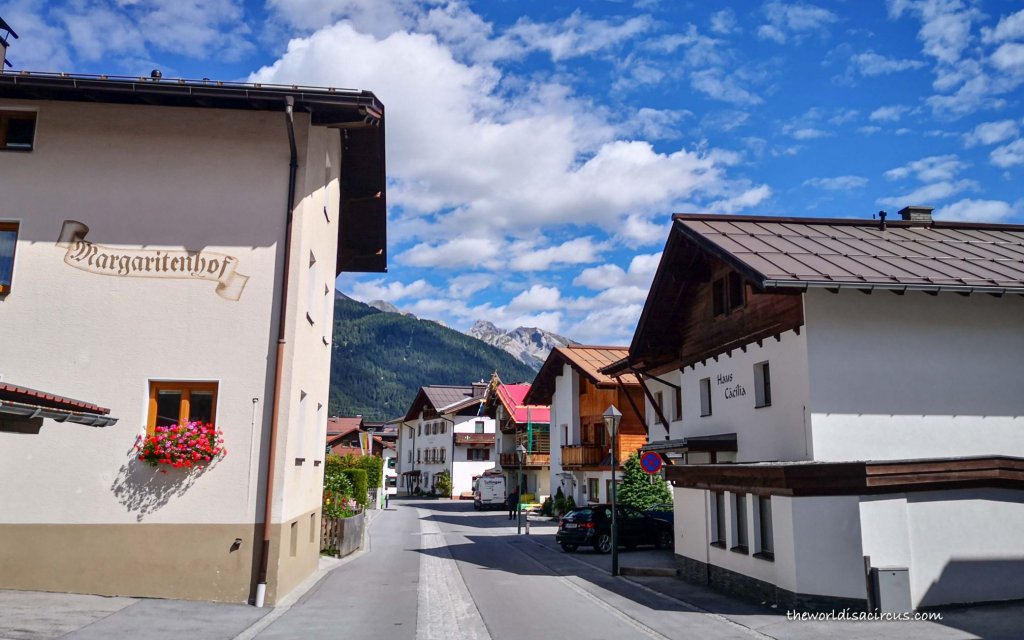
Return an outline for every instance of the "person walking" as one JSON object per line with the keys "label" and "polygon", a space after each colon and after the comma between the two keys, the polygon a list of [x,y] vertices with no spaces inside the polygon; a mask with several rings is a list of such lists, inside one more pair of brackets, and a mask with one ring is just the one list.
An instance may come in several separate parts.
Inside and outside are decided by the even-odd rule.
{"label": "person walking", "polygon": [[509,512],[508,519],[512,519],[515,517],[516,511],[519,501],[519,491],[518,487],[514,487],[507,498],[507,504]]}

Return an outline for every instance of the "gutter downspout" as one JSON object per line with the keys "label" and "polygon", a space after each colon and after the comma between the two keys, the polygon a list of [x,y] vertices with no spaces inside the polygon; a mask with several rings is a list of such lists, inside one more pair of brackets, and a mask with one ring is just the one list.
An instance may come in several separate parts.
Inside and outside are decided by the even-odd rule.
{"label": "gutter downspout", "polygon": [[274,391],[271,410],[271,425],[266,482],[263,537],[255,603],[255,607],[264,607],[271,541],[273,500],[279,420],[279,411],[281,404],[281,389],[283,374],[283,359],[286,341],[285,325],[287,316],[288,284],[290,272],[290,252],[292,235],[293,207],[295,194],[298,163],[293,120],[294,96],[285,96],[285,113],[290,152],[288,191],[286,207],[286,224],[281,285],[281,299],[279,311],[279,325],[276,352]]}

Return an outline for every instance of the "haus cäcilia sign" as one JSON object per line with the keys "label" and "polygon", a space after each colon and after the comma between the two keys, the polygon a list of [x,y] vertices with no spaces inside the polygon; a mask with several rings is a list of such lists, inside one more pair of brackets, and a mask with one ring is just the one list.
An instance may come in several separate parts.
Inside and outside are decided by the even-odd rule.
{"label": "haus c\u00e4cilia sign", "polygon": [[119,277],[136,277],[166,279],[187,279],[215,281],[217,295],[234,302],[239,299],[249,277],[235,272],[239,261],[237,257],[206,251],[125,249],[111,248],[85,240],[90,228],[83,223],[72,220],[64,220],[56,246],[65,250],[64,262],[70,266],[91,273]]}

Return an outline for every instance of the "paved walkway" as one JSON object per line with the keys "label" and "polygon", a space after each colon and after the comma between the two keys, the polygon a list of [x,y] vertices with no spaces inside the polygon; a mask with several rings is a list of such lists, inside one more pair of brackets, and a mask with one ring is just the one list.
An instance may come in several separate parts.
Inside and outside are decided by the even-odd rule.
{"label": "paved walkway", "polygon": [[[389,511],[376,512],[370,524],[369,547],[341,561],[324,559],[325,574],[311,578],[279,607],[270,609],[200,602],[0,591],[0,640],[123,638],[185,639],[368,638],[387,640],[496,640],[557,637],[604,638],[756,638],[853,640],[863,638],[1024,638],[1024,603],[942,610],[943,622],[883,622],[789,621],[783,613],[758,604],[737,600],[670,577],[610,577],[608,556],[586,551],[567,555],[553,543],[554,525],[534,520],[530,537],[516,535],[515,528],[501,513],[475,513],[467,502],[398,500]],[[671,552],[640,550],[620,553],[621,566],[670,566]]]}

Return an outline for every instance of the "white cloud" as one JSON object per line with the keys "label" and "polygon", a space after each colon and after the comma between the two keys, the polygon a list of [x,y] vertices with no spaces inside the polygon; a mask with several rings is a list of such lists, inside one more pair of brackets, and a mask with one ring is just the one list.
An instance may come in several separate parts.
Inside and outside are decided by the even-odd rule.
{"label": "white cloud", "polygon": [[917,37],[923,44],[924,53],[942,62],[953,64],[959,60],[963,51],[970,44],[972,23],[981,14],[972,7],[968,7],[960,0],[888,0],[890,17],[897,18],[906,13],[914,13],[923,21]]}
{"label": "white cloud", "polygon": [[904,114],[910,110],[909,107],[901,105],[890,105],[877,108],[869,115],[869,120],[877,122],[895,122],[900,120]]}
{"label": "white cloud", "polygon": [[1020,10],[1015,13],[1002,17],[994,29],[986,28],[982,29],[983,40],[990,43],[1024,38],[1024,10]]}
{"label": "white cloud", "polygon": [[771,197],[772,193],[771,189],[766,185],[761,185],[749,189],[737,195],[710,203],[709,208],[712,211],[724,213],[734,213],[744,209],[756,206]]}
{"label": "white cloud", "polygon": [[955,221],[987,222],[992,223],[1001,222],[1015,216],[1017,212],[1013,206],[1006,202],[997,200],[984,200],[964,199],[937,209],[933,213],[933,217],[937,219]]}
{"label": "white cloud", "polygon": [[797,140],[807,140],[830,136],[829,132],[819,129],[811,127],[806,127],[793,130],[790,135]]}
{"label": "white cloud", "polygon": [[991,56],[992,63],[998,68],[1002,70],[1015,70],[1024,68],[1024,44],[1018,43],[1004,43]]}
{"label": "white cloud", "polygon": [[351,289],[354,298],[364,301],[381,300],[392,302],[413,297],[422,297],[436,292],[435,288],[424,280],[420,279],[408,284],[404,284],[397,281],[386,282],[382,277],[371,281],[355,283]]}
{"label": "white cloud", "polygon": [[1006,145],[994,149],[990,154],[991,163],[1002,168],[1024,164],[1024,138],[1020,138]]}
{"label": "white cloud", "polygon": [[995,144],[1016,136],[1020,130],[1017,122],[1013,120],[1002,120],[993,122],[985,122],[978,125],[970,132],[964,135],[964,142],[965,146],[970,147],[981,145],[988,145]]}
{"label": "white cloud", "polygon": [[728,34],[737,30],[737,25],[735,13],[729,8],[720,10],[711,15],[710,20],[710,27],[713,32],[721,34]]}
{"label": "white cloud", "polygon": [[602,251],[608,250],[609,244],[604,242],[595,242],[591,236],[571,239],[557,246],[552,246],[541,249],[534,249],[532,241],[513,245],[511,252],[516,255],[509,261],[509,268],[518,271],[538,271],[547,270],[557,265],[569,265],[591,263],[598,260]]}
{"label": "white cloud", "polygon": [[557,309],[561,303],[561,294],[558,288],[535,284],[527,290],[515,296],[508,304],[508,311],[513,312],[545,311]]}
{"label": "white cloud", "polygon": [[931,156],[916,160],[885,172],[885,177],[891,180],[902,179],[912,176],[923,182],[928,182],[953,179],[957,174],[968,166],[954,154],[938,156]]}
{"label": "white cloud", "polygon": [[917,69],[925,66],[924,62],[918,60],[889,58],[869,50],[851,57],[851,67],[864,76],[876,76],[889,74],[907,70]]}
{"label": "white cloud", "polygon": [[464,300],[468,300],[475,294],[486,289],[494,284],[496,279],[493,274],[481,273],[471,273],[453,277],[447,281],[446,295],[449,297]]}
{"label": "white cloud", "polygon": [[901,207],[911,205],[923,205],[943,200],[963,191],[979,188],[977,183],[971,180],[961,180],[959,181],[943,181],[925,185],[908,193],[901,195],[877,199],[877,202],[886,206],[895,207]]}
{"label": "white cloud", "polygon": [[632,214],[627,217],[616,230],[616,237],[629,247],[634,248],[664,242],[667,233],[668,225],[667,217],[659,223],[640,215]]}
{"label": "white cloud", "polygon": [[776,0],[765,5],[763,11],[768,22],[759,27],[757,33],[760,38],[783,44],[791,37],[799,40],[802,36],[813,33],[826,34],[829,25],[838,21],[838,17],[830,11],[814,5],[799,3],[787,3]]}
{"label": "white cloud", "polygon": [[676,126],[684,119],[693,116],[692,112],[685,110],[657,109],[643,107],[637,111],[631,123],[635,125],[638,134],[645,139],[652,140],[662,140],[675,139],[681,137],[681,133]]}
{"label": "white cloud", "polygon": [[650,285],[661,259],[661,252],[649,254],[641,254],[633,257],[627,271],[614,264],[607,264],[585,269],[574,279],[573,284],[597,291],[602,291],[614,288],[637,287],[646,290]]}
{"label": "white cloud", "polygon": [[552,23],[537,23],[525,18],[521,19],[508,30],[508,35],[522,41],[527,49],[545,51],[556,61],[592,53],[606,48],[613,47],[638,36],[651,29],[654,21],[648,16],[639,16],[615,22],[588,18],[578,10],[565,19]]}
{"label": "white cloud", "polygon": [[691,84],[694,89],[706,94],[712,98],[739,105],[756,105],[763,103],[763,99],[740,86],[735,76],[724,69],[716,67],[693,72],[691,76]]}
{"label": "white cloud", "polygon": [[828,191],[847,191],[862,188],[868,184],[868,179],[862,176],[850,175],[845,175],[827,178],[814,178],[804,181],[804,185],[815,187]]}
{"label": "white cloud", "polygon": [[644,305],[638,303],[634,304],[610,305],[593,311],[568,328],[565,334],[575,340],[592,344],[601,344],[612,343],[608,346],[628,346],[631,341],[634,328]]}
{"label": "white cloud", "polygon": [[410,266],[451,268],[458,267],[486,267],[497,268],[501,263],[499,259],[499,245],[490,237],[459,237],[435,244],[420,243],[400,254],[395,258],[397,262]]}

